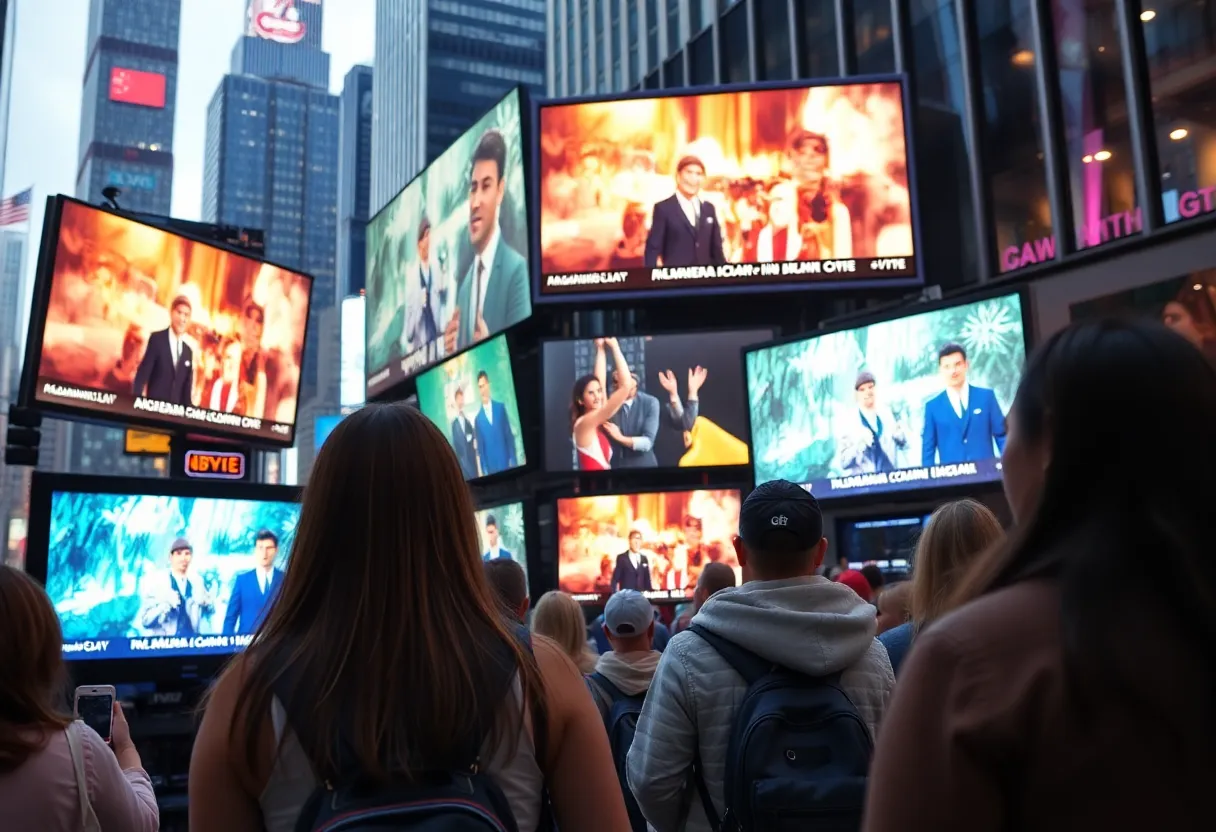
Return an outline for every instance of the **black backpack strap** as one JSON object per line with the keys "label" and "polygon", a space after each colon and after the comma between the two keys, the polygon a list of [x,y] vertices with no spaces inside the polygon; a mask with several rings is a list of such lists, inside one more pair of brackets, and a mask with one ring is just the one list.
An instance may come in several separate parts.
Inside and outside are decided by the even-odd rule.
{"label": "black backpack strap", "polygon": [[711,799],[705,779],[702,760],[698,749],[694,757],[693,768],[693,775],[701,801],[703,810],[712,830],[718,832],[721,825],[721,820]]}
{"label": "black backpack strap", "polygon": [[688,628],[709,644],[733,669],[741,675],[749,686],[778,666],[774,663],[763,659],[694,622]]}
{"label": "black backpack strap", "polygon": [[624,698],[628,698],[626,694],[610,681],[601,673],[597,671],[588,675],[588,679],[601,688],[609,696],[613,703]]}

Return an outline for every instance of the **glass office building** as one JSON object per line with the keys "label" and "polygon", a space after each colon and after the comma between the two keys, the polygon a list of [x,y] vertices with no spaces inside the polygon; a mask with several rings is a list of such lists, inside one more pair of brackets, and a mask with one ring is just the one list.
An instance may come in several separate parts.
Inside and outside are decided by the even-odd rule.
{"label": "glass office building", "polygon": [[911,80],[922,237],[927,280],[947,287],[1084,262],[1123,240],[1185,233],[1216,218],[1216,97],[1211,92],[1216,69],[1216,0],[685,0],[550,0],[547,86],[552,96],[906,72]]}
{"label": "glass office building", "polygon": [[371,211],[373,215],[513,87],[523,84],[539,95],[545,90],[546,0],[376,0],[375,83],[373,95],[373,118]]}
{"label": "glass office building", "polygon": [[358,293],[365,288],[365,263],[366,255],[365,230],[369,218],[371,170],[373,72],[370,66],[356,65],[347,73],[340,98],[340,139],[337,260],[337,287],[339,299]]}

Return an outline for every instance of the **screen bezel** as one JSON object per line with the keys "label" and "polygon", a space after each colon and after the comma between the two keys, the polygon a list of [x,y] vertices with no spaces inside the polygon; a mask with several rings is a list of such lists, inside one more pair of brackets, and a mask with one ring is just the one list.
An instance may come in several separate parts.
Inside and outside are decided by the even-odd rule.
{"label": "screen bezel", "polygon": [[506,497],[483,501],[474,499],[474,512],[488,511],[505,506],[517,504],[522,505],[525,534],[525,543],[526,579],[530,598],[539,598],[541,593],[537,592],[543,582],[535,581],[536,569],[541,566],[538,542],[539,529],[536,520],[535,502],[530,496],[520,496],[516,497]]}
{"label": "screen bezel", "polygon": [[[754,437],[751,408],[751,381],[748,374],[748,355],[763,350],[863,328],[877,324],[1012,295],[1019,297],[1023,334],[1024,351],[1028,360],[1035,342],[1030,304],[1030,292],[1026,286],[1003,284],[977,292],[973,291],[909,307],[905,304],[890,307],[818,330],[779,338],[767,344],[746,348],[741,353],[749,450],[749,466],[751,483],[756,484]],[[938,483],[928,483],[917,487],[847,492],[839,494],[814,494],[818,501],[838,506],[854,502],[872,502],[876,499],[893,502],[902,502],[924,499],[927,493],[952,489],[973,492],[976,488],[985,489],[1001,482],[999,477],[992,480],[962,483],[948,480]]]}
{"label": "screen bezel", "polygon": [[540,134],[542,112],[545,108],[594,103],[607,103],[651,99],[682,98],[706,95],[890,83],[899,83],[904,126],[905,160],[914,251],[911,257],[915,272],[912,276],[879,280],[871,278],[837,281],[826,280],[702,286],[695,289],[683,288],[639,290],[615,292],[595,291],[546,294],[540,291],[544,276],[541,243],[541,210],[538,198],[542,187],[539,144],[531,143],[532,194],[530,224],[534,262],[532,286],[533,304],[610,304],[650,299],[665,299],[711,295],[874,289],[918,287],[925,284],[923,251],[916,171],[911,86],[906,72],[849,76],[845,78],[785,80],[766,82],[681,87],[677,90],[638,90],[617,94],[580,96],[532,101],[531,121],[536,135]]}
{"label": "screen bezel", "polygon": [[[480,115],[476,121],[486,116],[512,95],[518,95],[521,143],[521,173],[523,180],[525,210],[524,217],[528,254],[530,293],[533,280],[535,259],[537,255],[531,224],[533,220],[531,206],[534,194],[533,181],[533,154],[530,149],[533,139],[534,103],[527,86],[519,82]],[[391,374],[384,387],[372,394],[367,383],[373,373],[368,360],[367,338],[370,331],[366,321],[370,314],[370,303],[365,302],[364,350],[365,354],[364,375],[365,398],[367,402],[392,401],[399,397],[402,387],[425,372],[460,354],[463,350],[441,359],[421,366],[400,377]],[[369,227],[386,211],[417,181],[422,178],[433,165],[433,161],[420,170],[372,216],[364,223]],[[496,333],[492,333],[491,337],[511,331],[528,322],[535,313],[534,307],[527,317]],[[382,369],[391,368],[394,362],[400,362],[405,356],[395,356]],[[460,138],[469,132],[471,127],[460,134]]]}
{"label": "screen bezel", "polygon": [[288,448],[294,446],[300,408],[299,381],[297,385],[290,435],[277,440],[271,437],[230,431],[207,423],[185,425],[139,414],[108,416],[107,412],[83,408],[64,403],[40,401],[36,398],[37,378],[40,370],[47,312],[49,308],[63,207],[66,203],[72,203],[114,216],[173,236],[272,266],[302,277],[308,281],[309,297],[300,356],[307,355],[315,280],[311,274],[193,234],[185,233],[146,222],[126,213],[63,195],[48,197],[31,301],[31,311],[18,399],[23,407],[65,417],[73,421],[109,426],[113,425],[145,427],[176,435],[199,435],[235,441],[255,447]]}
{"label": "screen bezel", "polygon": [[[622,489],[616,488],[601,492],[564,491],[555,495],[552,500],[553,522],[553,532],[552,545],[555,555],[553,575],[556,583],[554,589],[564,592],[561,588],[561,535],[558,520],[560,503],[564,500],[630,496],[648,494],[688,493],[699,491],[735,491],[739,494],[740,507],[752,489],[740,481],[729,480],[724,483],[653,487],[632,489]],[[652,605],[665,606],[676,606],[692,602],[692,595],[681,598],[647,599]],[[602,608],[610,595],[600,597],[592,601],[577,601],[582,608]],[[710,469],[729,472],[730,468]]]}
{"label": "screen bezel", "polygon": [[[600,471],[585,471],[567,468],[557,469],[551,467],[545,440],[547,421],[543,416],[545,412],[547,374],[545,362],[546,345],[591,340],[601,337],[632,338],[657,338],[682,335],[696,336],[749,331],[752,327],[740,327],[717,327],[698,329],[664,330],[639,333],[578,337],[552,337],[542,338],[537,341],[538,356],[541,370],[541,382],[539,386],[538,413],[543,414],[540,420],[540,441],[542,458],[538,469],[546,475],[584,477],[594,480],[608,478],[614,475],[627,478],[642,474],[681,472],[703,472],[736,471],[743,475],[749,472],[752,458],[751,445],[748,441],[748,463],[737,465],[716,465],[682,468],[678,466],[662,466],[633,469],[625,468]],[[753,328],[758,331],[767,330],[770,334],[770,340],[762,343],[766,345],[773,343],[772,339],[778,337],[779,325],[758,325]],[[745,428],[750,435],[751,425],[749,416],[745,413]],[[743,381],[743,392],[746,392],[746,377]],[[644,493],[659,493],[653,490]],[[744,410],[748,404],[744,399]]]}
{"label": "screen bezel", "polygon": [[[34,471],[31,482],[26,552],[26,572],[45,587],[47,579],[52,495],[56,492],[248,500],[262,502],[300,502],[301,487],[249,483],[67,474]],[[78,685],[208,678],[220,670],[237,653],[194,656],[187,654],[141,658],[70,660],[65,657],[65,664]]]}

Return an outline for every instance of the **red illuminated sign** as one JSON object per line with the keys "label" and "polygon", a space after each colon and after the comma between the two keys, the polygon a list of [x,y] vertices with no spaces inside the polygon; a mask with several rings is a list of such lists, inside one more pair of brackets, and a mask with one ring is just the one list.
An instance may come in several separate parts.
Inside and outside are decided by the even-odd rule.
{"label": "red illuminated sign", "polygon": [[213,452],[190,450],[185,454],[185,472],[187,476],[195,478],[242,480],[245,475],[246,459],[245,454],[238,452]]}
{"label": "red illuminated sign", "polygon": [[166,103],[166,77],[162,74],[117,67],[111,69],[109,97],[112,101],[162,109]]}

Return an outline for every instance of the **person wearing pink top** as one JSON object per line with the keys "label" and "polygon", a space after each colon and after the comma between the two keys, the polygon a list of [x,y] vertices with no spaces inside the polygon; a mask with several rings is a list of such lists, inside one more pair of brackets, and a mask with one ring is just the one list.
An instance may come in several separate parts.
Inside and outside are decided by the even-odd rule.
{"label": "person wearing pink top", "polygon": [[49,598],[36,581],[16,569],[0,565],[0,632],[21,634],[20,638],[0,638],[0,805],[5,830],[85,830],[89,832],[158,832],[159,813],[151,782],[142,764],[120,706],[115,702],[111,746],[91,728],[71,718],[62,706],[66,674],[62,657],[62,632]]}

